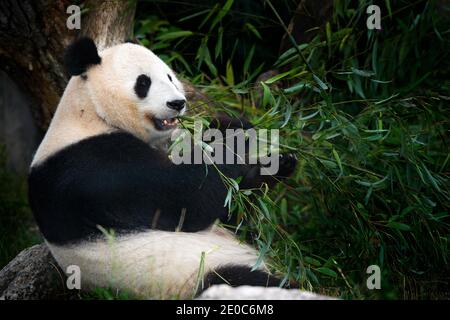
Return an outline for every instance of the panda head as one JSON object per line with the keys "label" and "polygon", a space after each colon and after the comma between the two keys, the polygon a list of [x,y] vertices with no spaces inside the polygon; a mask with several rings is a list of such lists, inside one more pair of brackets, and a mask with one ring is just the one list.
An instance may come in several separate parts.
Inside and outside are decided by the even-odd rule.
{"label": "panda head", "polygon": [[159,58],[153,52],[142,46],[131,43],[125,43],[117,45],[99,52],[93,40],[89,38],[80,38],[70,45],[65,52],[64,62],[71,76],[77,77],[80,84],[77,88],[83,88],[76,94],[87,95],[88,100],[92,101],[96,114],[111,127],[127,131],[150,142],[167,137],[177,126],[177,117],[185,112],[186,100],[181,82],[177,78],[172,70]]}

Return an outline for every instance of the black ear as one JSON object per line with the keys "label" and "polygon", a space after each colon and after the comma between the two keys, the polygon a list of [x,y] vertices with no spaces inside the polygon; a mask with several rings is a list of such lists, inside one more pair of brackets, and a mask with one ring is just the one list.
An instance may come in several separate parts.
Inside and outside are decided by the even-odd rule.
{"label": "black ear", "polygon": [[64,58],[64,63],[70,75],[73,76],[79,75],[87,71],[89,66],[101,63],[101,59],[98,53],[97,48],[93,40],[87,37],[81,37],[68,46],[65,51]]}

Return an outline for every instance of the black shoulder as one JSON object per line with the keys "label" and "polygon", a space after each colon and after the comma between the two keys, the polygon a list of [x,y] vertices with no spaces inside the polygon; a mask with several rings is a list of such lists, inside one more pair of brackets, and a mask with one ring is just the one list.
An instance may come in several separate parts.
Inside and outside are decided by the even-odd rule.
{"label": "black shoulder", "polygon": [[109,166],[114,163],[121,162],[144,160],[149,158],[157,158],[163,161],[168,161],[160,151],[152,148],[144,142],[131,134],[121,131],[111,133],[98,135],[80,141],[64,148],[52,155],[34,168],[31,169],[31,172],[38,170],[54,170],[53,164],[58,163],[66,165],[79,165],[86,167],[83,162],[89,161],[91,166],[95,164],[99,166]]}
{"label": "black shoulder", "polygon": [[218,174],[213,170],[206,170],[202,165],[174,165],[164,152],[152,148],[134,136],[123,132],[118,132],[94,137],[81,141],[58,152],[31,170],[29,177],[29,198],[31,207],[37,222],[44,236],[49,242],[61,244],[101,236],[98,226],[124,233],[146,230],[153,228],[157,230],[194,232],[206,229],[217,219],[226,217],[228,212],[223,206],[226,190]]}

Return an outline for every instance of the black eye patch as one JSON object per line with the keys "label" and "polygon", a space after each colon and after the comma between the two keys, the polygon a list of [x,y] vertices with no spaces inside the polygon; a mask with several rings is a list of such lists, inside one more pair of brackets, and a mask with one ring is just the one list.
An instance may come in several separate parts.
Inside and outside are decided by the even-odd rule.
{"label": "black eye patch", "polygon": [[134,88],[135,91],[137,96],[142,99],[146,97],[148,93],[151,83],[151,78],[144,74],[142,74],[137,77],[136,82]]}
{"label": "black eye patch", "polygon": [[170,74],[167,74],[168,77],[171,82],[172,82],[172,76],[171,78]]}

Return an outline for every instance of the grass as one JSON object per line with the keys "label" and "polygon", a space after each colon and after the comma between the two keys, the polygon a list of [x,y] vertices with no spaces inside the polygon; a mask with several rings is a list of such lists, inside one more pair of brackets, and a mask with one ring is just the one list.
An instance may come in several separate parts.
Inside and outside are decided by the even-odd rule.
{"label": "grass", "polygon": [[31,210],[29,209],[26,190],[26,181],[25,177],[21,177],[7,168],[6,161],[6,151],[4,146],[0,145],[0,239],[0,270],[22,250],[34,244],[41,242],[36,228],[33,221]]}
{"label": "grass", "polygon": [[[234,225],[239,225],[244,238],[251,235],[262,256],[269,259],[274,270],[300,282],[304,288],[349,299],[448,298],[449,268],[449,159],[448,137],[449,119],[449,63],[445,53],[449,51],[449,24],[434,1],[385,2],[383,7],[382,31],[368,30],[365,26],[367,0],[356,5],[350,1],[335,2],[333,14],[320,33],[307,43],[295,43],[270,64],[253,63],[254,49],[247,50],[247,56],[221,56],[221,52],[231,52],[222,39],[228,28],[240,13],[233,10],[233,1],[226,1],[206,11],[197,10],[202,26],[194,32],[182,29],[183,22],[195,14],[171,22],[155,16],[137,23],[137,34],[143,42],[210,96],[221,109],[248,117],[259,128],[276,128],[281,130],[281,140],[285,150],[295,150],[300,163],[293,178],[252,202],[248,191],[238,189],[233,182],[228,181],[232,198],[230,205]],[[382,290],[368,290],[366,268],[373,264],[380,265]],[[269,20],[285,31],[286,23],[276,14],[286,2],[272,3],[266,0],[264,4],[272,9],[273,15],[259,20]],[[259,83],[255,83],[256,76],[268,69],[278,69],[278,75]],[[253,40],[247,40],[246,47],[254,48],[262,43],[255,26]],[[199,48],[195,55],[183,48]],[[245,30],[245,21],[234,29]],[[191,126],[188,118],[183,121],[187,127]],[[241,226],[242,219],[249,224]],[[201,108],[194,104],[191,109]]]}

